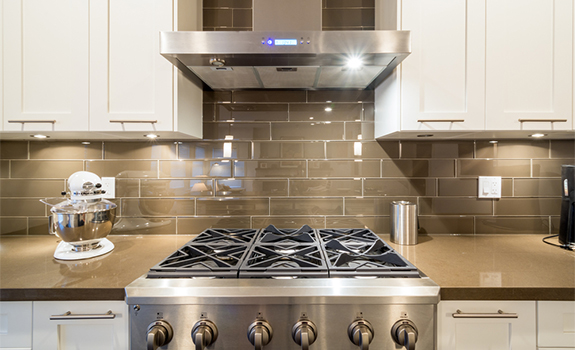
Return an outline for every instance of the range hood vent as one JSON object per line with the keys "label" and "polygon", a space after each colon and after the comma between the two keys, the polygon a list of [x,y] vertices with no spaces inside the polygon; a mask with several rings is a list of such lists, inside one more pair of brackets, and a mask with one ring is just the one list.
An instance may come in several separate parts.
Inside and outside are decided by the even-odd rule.
{"label": "range hood vent", "polygon": [[[213,90],[272,89],[358,89],[375,88],[410,52],[410,33],[406,31],[284,31],[280,32],[162,32],[160,53],[192,80],[200,79]],[[356,63],[354,67],[349,66],[350,61]]]}

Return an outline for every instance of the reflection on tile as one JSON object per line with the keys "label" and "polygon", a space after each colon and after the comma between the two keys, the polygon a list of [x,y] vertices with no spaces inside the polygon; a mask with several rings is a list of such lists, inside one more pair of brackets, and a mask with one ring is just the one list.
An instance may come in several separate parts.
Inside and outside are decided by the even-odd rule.
{"label": "reflection on tile", "polygon": [[70,141],[44,142],[30,142],[30,159],[64,159],[68,160],[77,159],[102,159],[102,149],[103,143],[99,141],[82,142],[78,141]]}
{"label": "reflection on tile", "polygon": [[181,215],[186,216],[190,216],[195,214],[195,201],[192,199],[180,199],[168,198],[164,199],[156,198],[151,198],[147,199],[141,198],[125,198],[121,200],[121,213],[122,217],[140,217],[144,216],[148,217],[159,216],[177,216]]}
{"label": "reflection on tile", "polygon": [[292,122],[288,123],[271,123],[272,140],[342,140],[344,137],[344,123],[338,122],[331,123],[331,122],[310,123],[306,122]]}
{"label": "reflection on tile", "polygon": [[468,176],[494,176],[517,177],[528,177],[531,175],[530,164],[530,160],[510,160],[506,159],[498,160],[467,160],[463,159],[458,161],[458,175],[463,177]]}
{"label": "reflection on tile", "polygon": [[435,217],[431,216],[419,216],[418,218],[420,227],[419,234],[474,234],[474,224],[473,217],[459,217],[439,216]]}
{"label": "reflection on tile", "polygon": [[176,150],[176,146],[174,142],[105,142],[105,159],[177,159]]}
{"label": "reflection on tile", "polygon": [[263,199],[256,198],[252,199],[218,198],[216,199],[197,199],[197,215],[269,215],[269,201],[267,198]]}
{"label": "reflection on tile", "polygon": [[0,159],[28,159],[28,141],[0,141]]}
{"label": "reflection on tile", "polygon": [[149,161],[139,160],[110,160],[108,161],[86,161],[86,170],[95,173],[101,177],[137,178],[158,178],[158,161],[156,160]]}
{"label": "reflection on tile", "polygon": [[199,180],[177,179],[163,180],[165,179],[143,179],[141,182],[141,197],[209,197],[213,196],[213,187],[212,180]]}
{"label": "reflection on tile", "polygon": [[561,198],[502,198],[502,199],[495,201],[495,215],[555,215],[560,214]]}
{"label": "reflection on tile", "polygon": [[551,140],[550,150],[551,158],[555,158],[574,159],[575,157],[575,140]]}
{"label": "reflection on tile", "polygon": [[309,177],[380,177],[380,161],[374,160],[366,160],[358,162],[350,160],[348,161],[309,161]]}
{"label": "reflection on tile", "polygon": [[117,198],[126,197],[138,197],[140,194],[140,180],[136,179],[115,179],[115,190]]}
{"label": "reflection on tile", "polygon": [[35,180],[7,179],[2,179],[0,182],[0,197],[60,197],[62,191],[66,190],[65,180]]}
{"label": "reflection on tile", "polygon": [[455,162],[452,160],[382,160],[382,177],[426,177],[430,176],[445,177],[454,177],[455,173]]}
{"label": "reflection on tile", "polygon": [[205,177],[231,177],[231,161],[197,161],[182,160],[178,161],[160,161],[160,177],[186,178]]}
{"label": "reflection on tile", "polygon": [[361,26],[375,26],[375,14],[374,9],[347,9],[324,9],[322,12],[322,26],[329,27]]}
{"label": "reflection on tile", "polygon": [[0,219],[0,235],[27,235],[27,218],[10,218],[4,217]]}
{"label": "reflection on tile", "polygon": [[336,159],[355,159],[382,158],[386,159],[393,158],[399,158],[399,142],[395,141],[383,141],[379,142],[373,141],[343,141],[339,142],[326,142],[327,152],[327,158]]}
{"label": "reflection on tile", "polygon": [[306,102],[306,91],[286,90],[246,90],[244,91],[233,91],[233,103],[246,102],[250,103],[253,102],[255,103],[260,102]]}
{"label": "reflection on tile", "polygon": [[203,96],[203,102],[206,103],[231,102],[231,100],[232,92],[228,91],[204,91]]}
{"label": "reflection on tile", "polygon": [[323,217],[301,216],[296,217],[290,216],[272,216],[268,217],[253,217],[253,223],[252,228],[258,229],[267,227],[269,225],[273,225],[279,228],[299,228],[303,226],[303,225],[307,225],[315,229],[325,228],[325,220]]}
{"label": "reflection on tile", "polygon": [[219,122],[217,123],[203,123],[203,138],[206,140],[210,139],[219,140],[224,140],[227,135],[232,135],[234,140],[270,140],[270,123],[237,123]]}
{"label": "reflection on tile", "polygon": [[317,196],[321,197],[338,196],[362,196],[362,180],[342,179],[320,179],[318,180],[290,180],[290,196]]}
{"label": "reflection on tile", "polygon": [[358,103],[349,104],[335,103],[327,103],[323,104],[290,104],[289,115],[290,121],[357,121],[361,121],[362,104]]}
{"label": "reflection on tile", "polygon": [[0,178],[8,178],[10,175],[10,161],[0,160]]}
{"label": "reflection on tile", "polygon": [[473,158],[473,153],[474,145],[473,141],[438,141],[430,142],[402,141],[401,144],[401,158]]}
{"label": "reflection on tile", "polygon": [[561,179],[557,178],[552,179],[514,179],[514,197],[520,197],[524,196],[529,197],[561,197]]}
{"label": "reflection on tile", "polygon": [[326,228],[366,228],[370,229],[377,234],[389,233],[389,217],[377,216],[326,216]]}
{"label": "reflection on tile", "polygon": [[203,9],[203,26],[212,27],[233,27],[233,13],[231,9]]}
{"label": "reflection on tile", "polygon": [[[36,160],[32,161],[22,160],[11,160],[11,178],[61,178],[63,179],[68,177],[75,172],[83,170],[83,161],[80,160],[74,161],[61,160],[57,161],[48,161]],[[100,176],[107,176],[100,173],[96,172]]]}
{"label": "reflection on tile", "polygon": [[50,234],[50,231],[48,217],[29,217],[28,220],[28,234],[31,235],[46,235]]}
{"label": "reflection on tile", "polygon": [[42,203],[37,199],[14,199],[0,198],[0,216],[42,216],[46,215],[46,205]]}
{"label": "reflection on tile", "polygon": [[273,215],[343,215],[343,198],[288,198],[284,199],[276,198],[270,198],[270,214]]}
{"label": "reflection on tile", "polygon": [[203,122],[211,122],[215,121],[215,113],[216,105],[212,103],[204,103],[202,109],[202,117]]}
{"label": "reflection on tile", "polygon": [[532,176],[537,177],[561,177],[561,165],[575,165],[575,159],[563,159],[545,160],[541,160],[533,159],[532,162]]}
{"label": "reflection on tile", "polygon": [[308,102],[325,102],[329,101],[336,102],[374,102],[374,94],[373,90],[318,90],[316,91],[308,91]]}
{"label": "reflection on tile", "polygon": [[482,217],[480,216],[476,218],[476,234],[550,234],[549,223],[549,219],[547,216],[543,217],[490,217]]}
{"label": "reflection on tile", "polygon": [[312,159],[325,158],[324,151],[325,142],[283,142],[272,141],[268,142],[254,142],[254,159],[286,159],[301,158]]}
{"label": "reflection on tile", "polygon": [[288,179],[277,180],[257,179],[258,180],[235,179],[229,180],[216,180],[217,196],[235,197],[252,196],[267,196],[271,197],[278,196],[287,196],[288,192]]}
{"label": "reflection on tile", "polygon": [[265,161],[234,161],[234,177],[280,177],[284,178],[299,177],[304,177],[306,170],[306,161]]}
{"label": "reflection on tile", "polygon": [[438,179],[438,196],[478,196],[478,180],[474,178],[472,179],[467,179],[456,178],[452,179]]}
{"label": "reflection on tile", "polygon": [[250,228],[250,216],[244,217],[190,217],[178,218],[177,229],[178,234],[198,234],[209,228]]}
{"label": "reflection on tile", "polygon": [[288,121],[288,104],[216,104],[216,121]]}
{"label": "reflection on tile", "polygon": [[363,106],[363,116],[362,120],[365,121],[369,121],[373,122],[375,120],[375,116],[374,103],[364,103]]}
{"label": "reflection on tile", "polygon": [[112,230],[111,234],[124,235],[138,235],[161,234],[176,234],[176,223],[177,219],[173,217],[172,218],[136,217],[133,218],[129,217],[122,217],[117,219]]}
{"label": "reflection on tile", "polygon": [[252,6],[252,1],[250,0],[203,0],[203,8],[220,8],[224,7],[233,8],[251,8]]}
{"label": "reflection on tile", "polygon": [[367,196],[435,196],[435,179],[364,179],[364,195]]}
{"label": "reflection on tile", "polygon": [[324,7],[329,8],[344,8],[348,7],[357,8],[357,7],[364,8],[374,8],[375,6],[375,0],[325,0],[325,4]]}
{"label": "reflection on tile", "polygon": [[407,197],[389,197],[381,198],[377,197],[355,198],[345,198],[345,211],[344,215],[389,215],[390,209],[390,203],[393,201],[405,200],[413,202],[417,202],[417,197]]}
{"label": "reflection on tile", "polygon": [[252,10],[250,9],[234,9],[233,12],[233,27],[251,27],[252,25]]}
{"label": "reflection on tile", "polygon": [[345,122],[345,140],[374,140],[374,122]]}
{"label": "reflection on tile", "polygon": [[420,198],[419,203],[419,211],[420,215],[493,215],[493,200],[489,199],[464,198],[440,197],[438,198]]}
{"label": "reflection on tile", "polygon": [[[221,142],[217,141],[215,142],[182,142],[179,146],[179,159],[218,159],[222,158],[239,159],[251,159],[251,143],[247,142],[237,141]],[[224,154],[224,144],[231,144],[231,154]]]}
{"label": "reflection on tile", "polygon": [[550,145],[548,140],[506,140],[498,141],[498,143],[491,143],[488,141],[477,140],[476,143],[476,158],[490,158],[513,159],[545,158],[549,158],[549,149]]}
{"label": "reflection on tile", "polygon": [[558,216],[552,216],[551,219],[551,227],[550,234],[557,234],[559,233],[560,223],[560,217]]}

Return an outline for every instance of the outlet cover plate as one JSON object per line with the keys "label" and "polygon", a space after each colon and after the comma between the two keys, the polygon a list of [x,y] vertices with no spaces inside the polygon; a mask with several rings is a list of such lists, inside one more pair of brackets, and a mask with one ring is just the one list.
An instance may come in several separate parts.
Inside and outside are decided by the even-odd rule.
{"label": "outlet cover plate", "polygon": [[497,176],[478,176],[478,198],[501,198],[501,185],[502,181],[501,177]]}
{"label": "outlet cover plate", "polygon": [[101,189],[106,191],[106,193],[102,195],[102,198],[106,198],[110,199],[111,198],[115,198],[115,177],[103,177],[101,178],[102,182],[102,187]]}

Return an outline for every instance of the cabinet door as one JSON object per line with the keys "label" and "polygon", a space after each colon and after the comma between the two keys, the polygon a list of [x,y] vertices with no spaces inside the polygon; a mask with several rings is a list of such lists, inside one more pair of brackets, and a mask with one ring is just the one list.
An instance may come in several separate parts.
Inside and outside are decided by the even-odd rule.
{"label": "cabinet door", "polygon": [[402,5],[402,30],[411,30],[412,52],[401,64],[401,86],[402,130],[480,130],[484,128],[484,102],[485,36],[484,32],[485,0],[403,0]]}
{"label": "cabinet door", "polygon": [[[447,350],[474,350],[478,349],[505,350],[513,349],[536,350],[536,324],[535,301],[522,302],[510,301],[441,301],[438,307],[438,349]],[[519,318],[454,318],[452,314],[457,313],[457,309],[464,313],[491,314],[498,314],[498,310],[508,313],[517,313]]]}
{"label": "cabinet door", "polygon": [[0,302],[0,349],[12,349],[16,348],[21,349],[31,349],[32,343],[32,302]]}
{"label": "cabinet door", "polygon": [[[45,350],[67,350],[71,349],[92,350],[106,349],[111,350],[128,350],[128,318],[127,305],[122,301],[62,301],[54,302],[49,301],[45,302],[34,302],[33,331],[33,348]],[[65,315],[69,310],[72,315],[102,315],[110,311],[115,315],[115,319],[87,319],[53,320],[49,319],[55,315]]]}
{"label": "cabinet door", "polygon": [[572,128],[573,30],[573,0],[487,0],[486,25],[486,129],[491,130],[568,130]]}
{"label": "cabinet door", "polygon": [[[115,1],[90,1],[90,131],[171,131],[173,114],[172,99],[173,69],[171,64],[159,54],[159,31],[172,31],[172,0],[119,0]],[[131,123],[117,123],[124,120]]]}
{"label": "cabinet door", "polygon": [[88,131],[88,0],[12,0],[3,2],[3,93],[3,121],[4,131]]}
{"label": "cabinet door", "polygon": [[538,347],[566,347],[575,348],[575,302],[569,301],[537,301],[538,321]]}

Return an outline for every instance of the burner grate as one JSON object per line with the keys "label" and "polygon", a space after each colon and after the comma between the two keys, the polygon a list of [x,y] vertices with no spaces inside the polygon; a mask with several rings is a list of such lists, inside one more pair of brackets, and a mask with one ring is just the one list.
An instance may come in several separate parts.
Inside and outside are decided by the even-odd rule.
{"label": "burner grate", "polygon": [[259,244],[252,247],[244,260],[239,273],[240,278],[245,277],[251,278],[260,277],[328,277],[328,270],[321,250],[317,244],[308,245],[296,244],[291,246],[285,245],[277,245]]}

